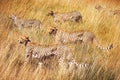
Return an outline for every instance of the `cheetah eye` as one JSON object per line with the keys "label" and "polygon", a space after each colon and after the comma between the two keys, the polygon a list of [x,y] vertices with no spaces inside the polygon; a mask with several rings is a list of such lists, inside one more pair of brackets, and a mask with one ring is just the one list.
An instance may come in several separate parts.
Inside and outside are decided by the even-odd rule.
{"label": "cheetah eye", "polygon": [[18,43],[22,44],[24,42],[21,41]]}
{"label": "cheetah eye", "polygon": [[29,56],[30,55],[25,56],[28,58]]}

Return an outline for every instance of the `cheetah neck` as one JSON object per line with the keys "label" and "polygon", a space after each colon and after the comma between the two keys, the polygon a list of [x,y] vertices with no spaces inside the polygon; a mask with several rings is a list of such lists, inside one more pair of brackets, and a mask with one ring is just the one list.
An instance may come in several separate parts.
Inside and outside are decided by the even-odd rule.
{"label": "cheetah neck", "polygon": [[14,18],[14,23],[17,24],[17,17]]}
{"label": "cheetah neck", "polygon": [[28,44],[32,41],[26,41],[24,45],[27,46],[28,46]]}

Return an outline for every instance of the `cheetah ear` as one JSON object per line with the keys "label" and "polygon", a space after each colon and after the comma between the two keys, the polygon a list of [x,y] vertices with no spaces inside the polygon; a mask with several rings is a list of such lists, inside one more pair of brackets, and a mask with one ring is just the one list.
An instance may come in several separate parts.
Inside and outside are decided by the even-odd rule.
{"label": "cheetah ear", "polygon": [[52,48],[51,51],[52,52],[53,52],[57,50],[57,46],[56,48]]}
{"label": "cheetah ear", "polygon": [[26,37],[27,41],[30,41],[29,37]]}
{"label": "cheetah ear", "polygon": [[12,14],[8,16],[9,19],[13,19],[17,17],[13,14]]}
{"label": "cheetah ear", "polygon": [[9,15],[8,18],[11,19],[12,19],[12,15]]}
{"label": "cheetah ear", "polygon": [[53,33],[55,36],[58,30],[55,26],[53,29]]}
{"label": "cheetah ear", "polygon": [[114,43],[110,44],[109,49],[112,49],[113,48],[113,44]]}
{"label": "cheetah ear", "polygon": [[82,37],[83,35],[83,33],[79,34],[78,33],[78,37]]}
{"label": "cheetah ear", "polygon": [[54,11],[50,10],[52,11],[49,11],[48,16],[51,16],[49,15],[53,16],[54,15]]}
{"label": "cheetah ear", "polygon": [[26,39],[29,39],[29,37],[26,37]]}
{"label": "cheetah ear", "polygon": [[54,11],[52,10],[49,12],[54,13]]}
{"label": "cheetah ear", "polygon": [[55,26],[54,28],[56,33],[58,30]]}

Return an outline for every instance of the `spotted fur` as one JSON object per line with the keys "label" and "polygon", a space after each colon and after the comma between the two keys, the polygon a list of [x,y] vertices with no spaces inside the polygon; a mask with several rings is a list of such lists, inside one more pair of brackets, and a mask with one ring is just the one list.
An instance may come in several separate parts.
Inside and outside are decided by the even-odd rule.
{"label": "spotted fur", "polygon": [[82,23],[82,17],[81,13],[76,11],[64,13],[55,13],[54,11],[50,11],[48,14],[48,16],[52,16],[54,18],[54,22],[58,22],[62,23],[68,21],[74,22],[78,22],[81,21]]}
{"label": "spotted fur", "polygon": [[15,16],[16,15],[11,15],[10,17],[9,15],[9,20],[10,18],[13,22],[14,26],[15,26],[21,29],[24,28],[35,27],[40,28],[42,25],[41,21],[33,19],[29,20],[20,19]]}
{"label": "spotted fur", "polygon": [[111,44],[111,45],[107,47],[103,47],[101,46],[93,33],[88,31],[83,31],[75,32],[71,33],[60,30],[59,30],[55,27],[53,28],[51,28],[49,32],[49,35],[54,35],[55,39],[55,43],[58,44],[68,43],[71,42],[81,42],[85,44],[94,44],[100,49],[108,50],[113,48],[113,44]]}
{"label": "spotted fur", "polygon": [[28,37],[22,37],[19,39],[19,43],[24,45],[26,48],[26,57],[25,57],[27,62],[29,62],[33,60],[34,59],[38,59],[36,60],[40,63],[46,64],[45,63],[46,60],[50,60],[54,58],[58,63],[60,60],[67,61],[72,61],[73,59],[73,55],[71,51],[67,46],[61,45],[55,45],[49,46],[51,45],[45,46],[44,46],[37,44],[33,42],[30,41]]}
{"label": "spotted fur", "polygon": [[110,10],[110,13],[113,15],[120,15],[120,10]]}

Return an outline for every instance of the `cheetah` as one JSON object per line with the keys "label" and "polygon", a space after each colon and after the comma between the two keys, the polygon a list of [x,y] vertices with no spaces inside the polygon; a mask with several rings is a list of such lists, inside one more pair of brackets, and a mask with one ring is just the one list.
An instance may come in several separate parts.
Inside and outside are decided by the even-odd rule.
{"label": "cheetah", "polygon": [[56,13],[53,11],[51,11],[46,15],[51,16],[52,16],[54,20],[55,23],[58,22],[62,23],[67,21],[76,22],[82,22],[82,16],[80,12],[76,11],[69,12],[65,13]]}
{"label": "cheetah", "polygon": [[99,42],[96,38],[96,37],[93,33],[89,31],[86,31],[82,30],[84,31],[75,32],[71,33],[60,30],[59,30],[55,27],[51,28],[49,30],[49,35],[53,35],[55,39],[55,43],[58,44],[62,44],[72,42],[76,42],[74,43],[79,42],[81,42],[85,44],[95,44],[97,48],[98,47],[99,49],[108,50],[113,48],[113,44],[111,44],[107,47],[102,47],[99,43]]}
{"label": "cheetah", "polygon": [[113,15],[120,15],[120,10],[110,10],[110,13]]}
{"label": "cheetah", "polygon": [[29,20],[26,20],[18,18],[14,15],[9,16],[9,19],[11,19],[13,23],[14,26],[19,28],[20,29],[34,27],[41,28],[42,24],[42,22],[38,20],[33,19]]}
{"label": "cheetah", "polygon": [[28,37],[24,36],[22,36],[22,38],[21,36],[19,40],[18,40],[20,44],[22,44],[26,47],[25,51],[26,50],[25,56],[25,60],[28,64],[30,62],[34,59],[35,59],[39,62],[37,63],[40,64],[45,65],[47,63],[44,61],[49,60],[51,61],[51,59],[55,59],[59,65],[60,60],[67,62],[72,61],[74,58],[72,52],[69,47],[62,45],[41,45],[37,43],[31,41]]}
{"label": "cheetah", "polygon": [[95,9],[97,9],[99,11],[105,10],[105,8],[104,8],[100,5],[95,5]]}

